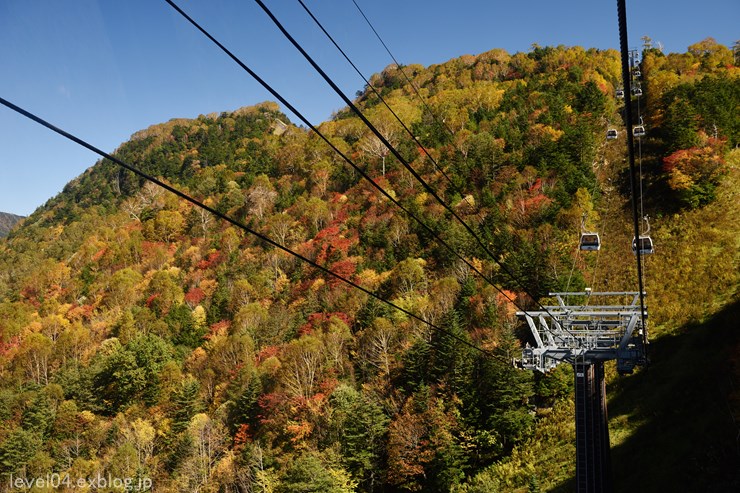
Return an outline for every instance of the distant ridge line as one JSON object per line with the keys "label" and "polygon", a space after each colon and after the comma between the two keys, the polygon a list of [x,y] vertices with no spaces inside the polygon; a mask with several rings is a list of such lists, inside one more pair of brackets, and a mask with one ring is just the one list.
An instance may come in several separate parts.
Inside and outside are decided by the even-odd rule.
{"label": "distant ridge line", "polygon": [[9,233],[12,228],[20,221],[26,217],[10,213],[0,212],[0,237],[6,237]]}

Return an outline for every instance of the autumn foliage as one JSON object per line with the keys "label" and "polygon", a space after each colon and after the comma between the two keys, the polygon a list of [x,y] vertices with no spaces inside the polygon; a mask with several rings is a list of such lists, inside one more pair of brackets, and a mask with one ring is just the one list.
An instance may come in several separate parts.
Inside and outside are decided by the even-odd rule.
{"label": "autumn foliage", "polygon": [[[153,125],[117,148],[116,156],[196,197],[226,215],[376,295],[366,293],[103,160],[71,182],[0,243],[0,475],[31,478],[47,473],[154,478],[157,491],[335,491],[535,491],[562,487],[573,467],[538,463],[527,451],[569,428],[570,376],[536,377],[511,365],[529,336],[517,325],[516,310],[546,299],[550,291],[596,288],[621,291],[631,273],[624,176],[624,152],[603,144],[604,121],[617,121],[621,110],[612,95],[621,75],[617,51],[534,46],[530,52],[511,55],[500,49],[431,66],[389,66],[370,81],[418,137],[412,140],[367,89],[356,100],[430,188],[423,185],[349,111],[341,110],[320,128],[394,199],[382,195],[310,131],[292,124],[275,103]],[[650,100],[650,160],[645,167],[646,195],[681,199],[687,208],[711,207],[732,170],[731,151],[737,144],[736,115],[727,116],[719,102],[733,100],[737,75],[724,51],[711,43],[694,46],[683,58],[645,53],[646,88],[666,96]],[[714,237],[729,253],[713,247],[681,268],[711,271],[713,286],[697,293],[729,292],[736,281],[732,242],[715,230]],[[604,224],[611,242],[600,257],[578,256],[575,246],[584,212],[595,225]],[[668,302],[655,304],[659,319],[668,324],[700,319],[699,311],[684,316],[670,301],[679,283],[668,269],[657,282],[673,279],[671,288],[651,285]],[[437,119],[413,96],[404,74],[419,88]],[[431,189],[475,231],[478,240],[433,196]],[[655,224],[656,238],[671,236]],[[691,118],[679,118],[689,105]]]}

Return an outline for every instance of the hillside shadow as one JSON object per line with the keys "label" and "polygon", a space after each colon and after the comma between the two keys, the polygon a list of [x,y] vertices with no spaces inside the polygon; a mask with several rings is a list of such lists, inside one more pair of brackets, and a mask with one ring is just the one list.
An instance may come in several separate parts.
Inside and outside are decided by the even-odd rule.
{"label": "hillside shadow", "polygon": [[620,433],[631,430],[630,436],[611,450],[615,492],[655,492],[660,491],[683,492],[717,492],[740,491],[740,380],[740,302],[735,302],[704,323],[684,327],[674,335],[662,337],[650,345],[651,367],[635,375],[614,380],[607,390],[609,397],[610,430],[614,441]]}
{"label": "hillside shadow", "polygon": [[548,491],[550,493],[572,493],[577,490],[575,477],[571,477],[556,486]]}
{"label": "hillside shadow", "polygon": [[[651,367],[634,375],[614,378],[607,387],[609,422],[612,443],[620,441],[620,435],[630,435],[611,449],[614,493],[665,492],[721,492],[740,491],[740,300],[719,312],[704,323],[685,326],[674,334],[661,337],[650,345]],[[551,493],[568,493],[577,490],[574,476],[547,490]]]}

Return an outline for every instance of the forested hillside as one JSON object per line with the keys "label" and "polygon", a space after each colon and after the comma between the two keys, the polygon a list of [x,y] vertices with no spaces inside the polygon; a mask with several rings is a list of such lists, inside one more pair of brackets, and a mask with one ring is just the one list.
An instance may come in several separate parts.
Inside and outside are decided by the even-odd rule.
{"label": "forested hillside", "polygon": [[[571,369],[562,366],[544,377],[513,367],[528,336],[514,314],[557,290],[636,291],[622,101],[613,96],[621,83],[620,54],[612,50],[536,46],[526,54],[496,50],[431,66],[387,67],[370,82],[419,140],[411,139],[369,87],[357,94],[357,105],[430,188],[426,188],[347,108],[318,129],[357,166],[389,194],[385,197],[313,132],[292,124],[274,103],[155,125],[132,136],[113,154],[408,312],[398,310],[102,159],[0,242],[0,474],[32,479],[54,472],[75,479],[99,476],[153,480],[154,491],[252,492],[571,491],[575,467]],[[645,212],[650,215],[656,253],[645,261],[654,366],[627,377],[610,376],[612,438],[618,491],[657,491],[655,480],[680,491],[685,476],[711,491],[737,487],[739,456],[734,444],[740,410],[737,322],[740,246],[740,119],[740,85],[731,50],[708,39],[677,55],[647,48],[642,54],[642,110],[648,135],[639,141]],[[578,252],[582,214],[603,236],[602,252]],[[706,390],[712,410],[693,407]],[[622,131],[617,140],[605,140],[607,127]],[[667,400],[682,403],[694,414],[687,416]],[[417,86],[426,104],[418,99],[403,73]],[[458,218],[476,232],[477,242]]]}
{"label": "forested hillside", "polygon": [[0,212],[0,237],[5,237],[9,232],[14,225],[24,217],[18,216],[10,213]]}

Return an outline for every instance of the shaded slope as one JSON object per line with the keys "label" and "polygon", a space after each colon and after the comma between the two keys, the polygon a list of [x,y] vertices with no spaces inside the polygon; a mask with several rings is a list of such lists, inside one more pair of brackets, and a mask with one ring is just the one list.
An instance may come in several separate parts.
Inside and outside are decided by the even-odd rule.
{"label": "shaded slope", "polygon": [[0,212],[0,237],[6,237],[15,224],[25,217],[3,212]]}
{"label": "shaded slope", "polygon": [[740,316],[740,302],[734,302],[702,323],[685,326],[672,335],[659,338],[651,345],[652,366],[632,378],[615,380],[609,387],[610,396],[609,409],[613,440],[617,443],[612,449],[616,491],[652,492],[657,491],[698,491],[715,492],[738,491],[740,487],[740,447],[737,440],[740,435],[740,332],[737,327]]}

